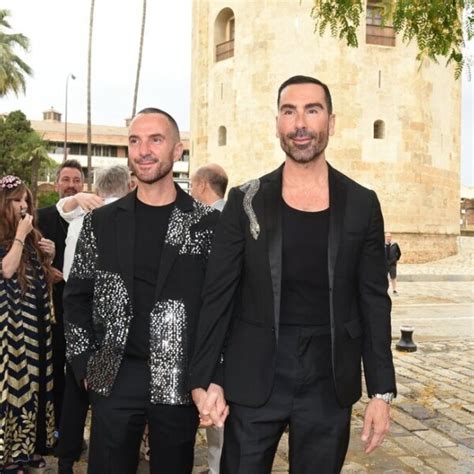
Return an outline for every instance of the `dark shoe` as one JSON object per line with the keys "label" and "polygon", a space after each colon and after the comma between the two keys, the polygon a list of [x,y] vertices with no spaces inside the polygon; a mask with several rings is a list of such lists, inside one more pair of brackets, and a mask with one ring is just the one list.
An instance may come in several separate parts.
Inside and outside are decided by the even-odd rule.
{"label": "dark shoe", "polygon": [[59,460],[58,458],[58,474],[73,474],[73,469],[74,461],[67,459],[60,458]]}

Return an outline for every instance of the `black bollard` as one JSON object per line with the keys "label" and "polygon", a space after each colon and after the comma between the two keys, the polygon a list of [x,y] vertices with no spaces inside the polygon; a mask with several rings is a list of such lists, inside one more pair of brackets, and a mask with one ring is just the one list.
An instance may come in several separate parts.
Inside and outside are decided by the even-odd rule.
{"label": "black bollard", "polygon": [[400,330],[401,332],[401,337],[396,346],[396,350],[404,352],[413,352],[417,351],[417,347],[412,338],[414,330],[414,327],[410,326],[401,326]]}

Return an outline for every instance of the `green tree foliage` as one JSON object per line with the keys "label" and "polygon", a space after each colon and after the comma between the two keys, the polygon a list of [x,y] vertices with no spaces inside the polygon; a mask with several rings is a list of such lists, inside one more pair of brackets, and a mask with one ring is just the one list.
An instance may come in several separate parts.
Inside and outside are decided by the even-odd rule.
{"label": "green tree foliage", "polygon": [[10,14],[8,10],[0,9],[0,98],[10,92],[14,92],[17,96],[20,91],[25,92],[25,75],[32,75],[32,69],[14,52],[18,48],[27,52],[29,46],[29,41],[27,37],[18,33],[14,34],[6,32],[11,28],[7,18]]}
{"label": "green tree foliage", "polygon": [[[474,0],[372,0],[369,4],[382,7],[384,23],[392,25],[405,43],[416,39],[419,51],[417,59],[421,61],[426,57],[436,62],[442,57],[446,58],[446,63],[455,62],[455,77],[459,77],[465,65],[470,72],[470,58],[466,58],[463,52],[464,43],[474,37]],[[322,35],[328,27],[334,37],[345,39],[348,45],[354,47],[358,47],[357,32],[366,2],[359,0],[315,0],[311,15],[315,22],[315,31]]]}
{"label": "green tree foliage", "polygon": [[59,195],[58,193],[54,191],[49,191],[51,192],[42,192],[38,193],[37,202],[37,209],[45,207],[50,206],[57,203],[59,199]]}
{"label": "green tree foliage", "polygon": [[32,128],[30,123],[21,111],[15,111],[0,119],[0,177],[9,174],[13,174],[19,177],[31,186],[33,182],[36,189],[36,182],[39,171],[43,168],[53,168],[57,165],[48,157],[46,146],[42,139]]}
{"label": "green tree foliage", "polygon": [[30,166],[30,188],[34,201],[36,200],[38,185],[38,180],[41,168],[54,166],[48,154],[47,148],[44,143],[36,132],[32,132],[29,136],[25,145],[26,150],[18,156],[18,159],[22,161],[28,161]]}

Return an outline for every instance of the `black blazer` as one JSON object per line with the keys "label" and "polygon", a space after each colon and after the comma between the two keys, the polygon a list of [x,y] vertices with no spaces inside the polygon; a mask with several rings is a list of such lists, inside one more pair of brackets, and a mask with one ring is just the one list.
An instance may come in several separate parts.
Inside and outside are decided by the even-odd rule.
{"label": "black blazer", "polygon": [[65,245],[65,241],[67,236],[68,227],[68,223],[62,218],[57,210],[55,205],[42,208],[37,210],[38,227],[44,237],[49,239],[55,242],[56,252],[55,257],[53,262],[53,266],[61,271],[63,266]]}
{"label": "black blazer", "polygon": [[[85,216],[73,263],[64,294],[65,320],[67,356],[79,381],[87,376],[88,386],[96,392],[105,396],[109,395],[122,361],[133,311],[134,247],[135,230],[134,223],[136,191],[115,202],[95,210]],[[182,404],[191,403],[188,391],[185,387],[189,359],[195,336],[196,324],[201,304],[201,291],[214,228],[221,213],[195,201],[177,186],[177,198],[169,219],[167,232],[163,245],[153,307],[150,317],[150,344],[151,400],[156,403],[171,404]]]}
{"label": "black blazer", "polygon": [[[60,215],[55,205],[46,207],[37,210],[37,217],[38,227],[43,236],[51,240],[55,243],[55,257],[53,261],[53,266],[62,272],[63,268],[64,258],[65,244],[68,228],[68,224]],[[62,326],[63,321],[63,304],[62,300],[65,282],[63,280],[53,285],[53,302],[56,322]]]}
{"label": "black blazer", "polygon": [[[215,235],[207,272],[195,351],[190,367],[190,388],[207,387],[211,381],[223,385],[227,400],[250,406],[260,406],[268,399],[272,387],[279,323],[281,284],[281,248],[282,244],[281,215],[282,167],[273,172],[243,186],[231,190]],[[328,263],[333,376],[338,399],[342,406],[352,405],[361,396],[361,359],[364,365],[368,394],[395,392],[395,378],[391,352],[390,301],[387,291],[383,220],[376,194],[329,167],[330,215]],[[250,212],[245,200],[251,198],[252,188],[254,192]]]}

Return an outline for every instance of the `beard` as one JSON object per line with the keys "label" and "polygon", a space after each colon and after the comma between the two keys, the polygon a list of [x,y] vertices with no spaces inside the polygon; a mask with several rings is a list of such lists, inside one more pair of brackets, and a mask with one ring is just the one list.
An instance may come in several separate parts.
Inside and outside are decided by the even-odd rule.
{"label": "beard", "polygon": [[[167,161],[162,161],[151,156],[141,157],[137,162],[130,160],[130,166],[131,170],[135,175],[138,181],[143,183],[150,184],[156,183],[162,179],[170,173],[173,167],[173,161],[171,158]],[[138,164],[145,162],[151,162],[155,163],[159,163],[157,167],[151,170],[143,171],[139,168]]]}
{"label": "beard", "polygon": [[77,188],[70,187],[63,190],[60,196],[60,198],[73,196],[79,192],[75,189]]}
{"label": "beard", "polygon": [[[296,131],[280,136],[280,144],[287,157],[298,163],[308,163],[320,157],[328,145],[329,134],[329,130],[318,132],[320,133],[313,132],[303,129],[297,129]],[[292,139],[297,138],[304,138],[306,137],[311,138],[310,142],[301,145],[297,145],[293,143]]]}

